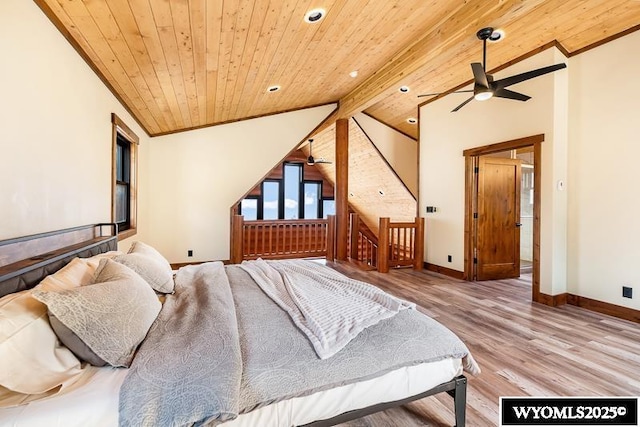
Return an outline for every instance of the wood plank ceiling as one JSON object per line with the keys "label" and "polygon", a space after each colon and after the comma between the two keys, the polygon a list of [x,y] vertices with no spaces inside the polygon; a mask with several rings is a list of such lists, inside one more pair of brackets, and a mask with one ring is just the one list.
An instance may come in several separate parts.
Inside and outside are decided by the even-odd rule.
{"label": "wood plank ceiling", "polygon": [[[340,101],[340,113],[335,117],[348,117],[362,110],[412,137],[417,137],[417,126],[406,122],[408,117],[417,117],[418,93],[447,91],[470,81],[469,63],[481,59],[481,45],[474,35],[478,29],[487,26],[504,29],[508,37],[500,43],[491,45],[488,68],[493,69],[555,41],[570,55],[625,31],[636,29],[640,23],[640,0],[225,0],[34,0],[127,107],[151,136]],[[307,24],[303,19],[306,11],[320,6],[327,11],[326,17],[317,23]],[[403,85],[411,87],[410,93],[401,94],[397,88]],[[280,85],[282,90],[271,93],[266,89],[273,85]],[[352,78],[348,73],[358,70],[358,77]]]}

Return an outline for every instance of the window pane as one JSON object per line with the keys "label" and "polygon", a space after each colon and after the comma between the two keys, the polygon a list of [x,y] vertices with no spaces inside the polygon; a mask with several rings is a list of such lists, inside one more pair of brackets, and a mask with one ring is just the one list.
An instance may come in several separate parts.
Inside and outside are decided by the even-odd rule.
{"label": "window pane", "polygon": [[335,200],[323,200],[323,218],[325,218],[326,219],[328,215],[335,215]]}
{"label": "window pane", "polygon": [[257,214],[258,200],[252,198],[242,199],[240,210],[240,214],[244,216],[244,220],[257,220]]}
{"label": "window pane", "polygon": [[265,181],[263,184],[263,220],[279,219],[279,183],[271,181]]}
{"label": "window pane", "polygon": [[302,166],[299,164],[285,164],[284,169],[284,191],[285,195],[284,206],[284,219],[299,219],[300,187]]}
{"label": "window pane", "polygon": [[319,199],[320,185],[317,183],[304,183],[304,219],[317,219],[319,216]]}
{"label": "window pane", "polygon": [[128,204],[129,200],[128,193],[128,185],[117,183],[116,186],[116,223],[128,223]]}
{"label": "window pane", "polygon": [[116,180],[119,181],[124,181],[123,178],[123,146],[118,143],[116,147]]}

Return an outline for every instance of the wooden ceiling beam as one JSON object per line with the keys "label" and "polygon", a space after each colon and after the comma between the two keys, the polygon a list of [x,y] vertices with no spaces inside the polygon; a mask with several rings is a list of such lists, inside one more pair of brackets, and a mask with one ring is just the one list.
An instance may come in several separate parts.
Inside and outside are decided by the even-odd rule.
{"label": "wooden ceiling beam", "polygon": [[416,72],[431,60],[436,58],[440,53],[449,49],[456,49],[471,42],[475,43],[475,34],[479,28],[493,25],[503,21],[511,21],[527,14],[545,2],[545,0],[509,0],[505,1],[487,0],[465,2],[444,19],[440,25],[434,27],[421,38],[417,40],[392,59],[384,66],[351,92],[340,100],[339,118],[351,117],[355,114],[364,110],[380,101],[395,91],[398,84],[408,76]]}

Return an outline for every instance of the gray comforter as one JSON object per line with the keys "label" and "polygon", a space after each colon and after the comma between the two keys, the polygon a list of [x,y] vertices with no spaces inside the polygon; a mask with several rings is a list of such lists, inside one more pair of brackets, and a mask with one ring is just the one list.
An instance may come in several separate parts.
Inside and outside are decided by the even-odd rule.
{"label": "gray comforter", "polygon": [[[141,347],[121,390],[120,413],[121,425],[173,426],[198,424],[210,421],[214,424],[274,402],[378,376],[397,368],[449,358],[466,358],[470,373],[476,373],[477,366],[463,343],[450,330],[415,310],[404,310],[394,316],[364,330],[339,352],[328,359],[319,359],[310,341],[299,330],[286,312],[275,304],[241,267],[204,264],[181,269],[176,278],[176,294],[168,297],[159,318]],[[226,269],[226,276],[219,274]]]}
{"label": "gray comforter", "polygon": [[120,426],[172,426],[197,425],[211,419],[225,420],[237,417],[240,402],[238,398],[242,369],[238,331],[233,299],[223,264],[219,262],[181,268],[175,279],[175,294],[168,295],[159,315],[138,351],[120,392],[119,413]]}

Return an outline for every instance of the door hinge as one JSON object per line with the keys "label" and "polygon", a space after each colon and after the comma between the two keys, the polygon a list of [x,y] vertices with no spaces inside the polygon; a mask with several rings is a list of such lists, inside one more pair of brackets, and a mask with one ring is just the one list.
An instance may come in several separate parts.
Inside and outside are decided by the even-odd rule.
{"label": "door hinge", "polygon": [[478,263],[477,257],[476,259],[474,256],[473,261],[473,263],[476,264]]}
{"label": "door hinge", "polygon": [[474,219],[478,219],[478,213],[476,212],[477,213],[473,213],[473,217]]}
{"label": "door hinge", "polygon": [[475,174],[479,173],[479,167],[477,166],[475,167],[474,168],[474,173],[477,173]]}

